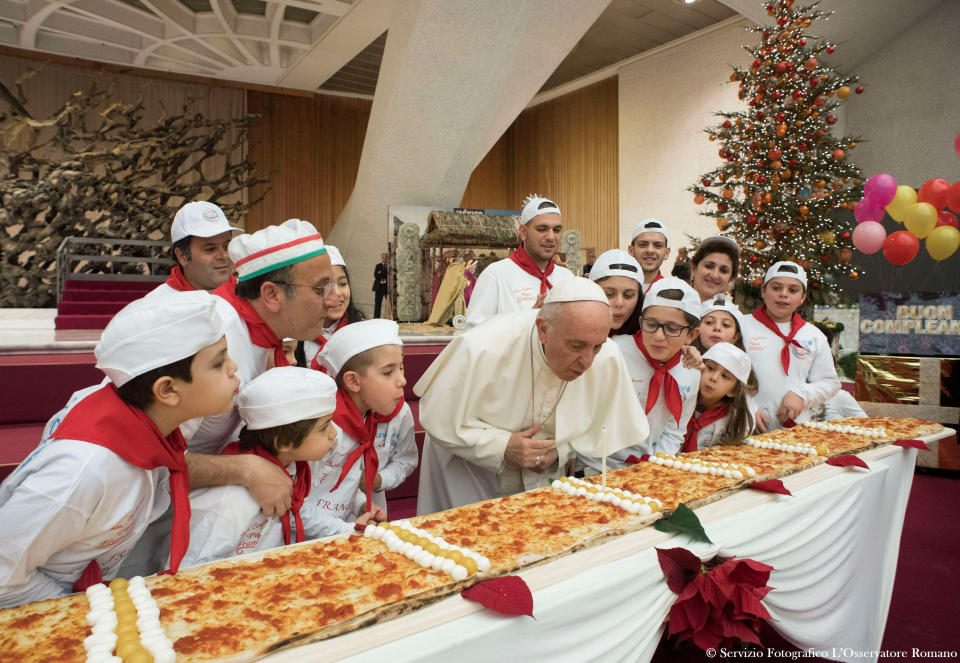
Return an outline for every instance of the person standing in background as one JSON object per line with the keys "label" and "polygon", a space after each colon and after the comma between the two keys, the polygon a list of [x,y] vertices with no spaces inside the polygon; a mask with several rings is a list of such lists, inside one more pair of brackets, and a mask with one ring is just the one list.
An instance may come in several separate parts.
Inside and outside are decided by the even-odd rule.
{"label": "person standing in background", "polygon": [[388,276],[387,253],[382,253],[380,262],[375,266],[374,270],[373,285],[372,290],[375,294],[375,299],[374,318],[378,318],[381,316],[382,304],[383,299],[388,290],[387,283]]}

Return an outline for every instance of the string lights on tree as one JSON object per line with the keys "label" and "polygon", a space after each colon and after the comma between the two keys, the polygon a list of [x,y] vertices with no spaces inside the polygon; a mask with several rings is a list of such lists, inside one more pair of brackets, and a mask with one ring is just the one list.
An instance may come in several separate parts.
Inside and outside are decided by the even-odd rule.
{"label": "string lights on tree", "polygon": [[729,81],[739,84],[739,98],[748,104],[748,110],[716,113],[720,123],[706,129],[710,141],[717,143],[722,165],[705,174],[690,188],[696,204],[704,206],[701,214],[715,218],[719,231],[734,238],[741,247],[741,285],[747,290],[758,289],[767,268],[778,260],[794,260],[807,270],[811,297],[821,303],[828,293],[836,291],[839,276],[855,279],[863,276],[851,265],[853,220],[844,210],[851,210],[862,194],[862,173],[848,158],[860,137],[833,135],[838,108],[849,96],[863,93],[857,77],[843,74],[828,62],[838,45],[805,32],[815,23],[833,14],[816,9],[818,3],[795,8],[793,0],[776,0],[765,5],[775,24],[747,29],[760,36],[760,45],[743,47],[753,56],[749,67],[735,67]]}

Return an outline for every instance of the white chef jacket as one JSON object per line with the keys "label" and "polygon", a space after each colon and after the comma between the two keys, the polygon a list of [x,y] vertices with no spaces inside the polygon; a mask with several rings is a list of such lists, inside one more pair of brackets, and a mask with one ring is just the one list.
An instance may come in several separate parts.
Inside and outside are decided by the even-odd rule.
{"label": "white chef jacket", "polygon": [[[602,346],[590,369],[573,381],[564,382],[550,370],[534,327],[537,311],[530,310],[499,315],[455,337],[424,374],[413,390],[420,396],[420,420],[427,432],[421,463],[418,512],[423,514],[547,485],[550,479],[559,476],[567,459],[575,452],[595,456],[644,441],[649,433],[647,421],[631,387],[626,366],[615,345],[608,340]],[[559,458],[541,474],[506,464],[504,455],[511,433],[529,429],[535,422],[542,425],[536,439],[554,439]]]}
{"label": "white chef jacket", "polygon": [[[508,257],[490,264],[480,274],[473,289],[466,313],[465,329],[469,329],[496,314],[528,310],[532,308],[540,294],[540,279],[526,272]],[[552,286],[575,276],[567,269],[556,264],[548,280]]]}
{"label": "white chef jacket", "polygon": [[311,539],[340,534],[353,532],[355,519],[351,516],[358,510],[365,510],[365,495],[363,491],[364,464],[362,458],[355,462],[338,488],[334,492],[333,487],[339,478],[347,457],[359,444],[337,425],[338,437],[333,449],[320,461],[311,461],[312,482],[310,492],[301,508],[300,513],[307,539]]}
{"label": "white chef jacket", "polygon": [[[626,458],[631,455],[638,456],[660,452],[675,454],[681,450],[688,423],[695,408],[699,390],[700,372],[694,369],[685,368],[681,362],[667,372],[677,381],[682,402],[681,415],[679,424],[667,409],[665,401],[665,390],[662,386],[656,403],[647,415],[650,433],[644,444],[632,446],[608,456],[608,469],[617,469],[627,466]],[[641,408],[645,408],[650,381],[655,372],[637,346],[631,335],[616,335],[612,339],[622,353],[631,379],[632,385]],[[580,458],[584,463],[595,469],[600,469],[600,458]]]}
{"label": "white chef jacket", "polygon": [[[840,388],[840,382],[837,375],[830,347],[823,333],[812,324],[806,323],[799,329],[795,339],[803,348],[790,344],[790,373],[785,375],[781,361],[781,352],[785,342],[751,315],[746,315],[743,322],[747,352],[759,384],[759,390],[754,400],[759,410],[765,413],[768,423],[768,431],[783,427],[776,415],[786,391],[792,391],[805,400],[804,408],[794,421],[801,423],[810,419],[811,411],[835,394]],[[782,334],[789,335],[790,323],[777,323]]]}
{"label": "white chef jacket", "polygon": [[164,513],[170,504],[168,468],[163,467],[147,470],[132,465],[107,448],[87,442],[49,437],[71,409],[84,398],[102,387],[103,383],[74,393],[65,407],[48,422],[41,443],[0,486],[0,609],[68,594],[91,560],[98,562],[105,580],[115,578],[121,564],[149,523]]}
{"label": "white chef jacket", "polygon": [[843,389],[840,389],[835,395],[825,401],[823,405],[824,409],[824,421],[856,417],[864,418],[868,416],[853,396]]}
{"label": "white chef jacket", "polygon": [[[387,502],[385,493],[398,487],[413,473],[419,462],[419,455],[415,439],[413,415],[408,404],[405,403],[396,417],[387,422],[378,425],[374,444],[378,457],[378,472],[381,477],[381,490],[373,493],[373,502],[387,511]],[[352,515],[354,521],[366,510],[365,498],[359,501],[358,507]],[[359,489],[360,497],[363,498],[364,484],[361,478]]]}

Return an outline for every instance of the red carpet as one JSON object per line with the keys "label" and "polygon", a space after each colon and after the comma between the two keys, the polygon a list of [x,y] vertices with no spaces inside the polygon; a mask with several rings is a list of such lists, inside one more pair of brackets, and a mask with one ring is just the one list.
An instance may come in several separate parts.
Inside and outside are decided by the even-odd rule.
{"label": "red carpet", "polygon": [[[957,607],[960,603],[960,528],[957,517],[957,509],[960,504],[960,474],[942,472],[936,473],[920,470],[915,476],[907,509],[893,594],[882,649],[886,651],[910,651],[914,648],[926,651],[960,649],[960,618]],[[664,639],[651,659],[655,663],[705,662],[709,660],[703,651],[691,645],[678,646]],[[767,657],[765,652],[752,652],[752,659],[820,661],[825,659],[801,657],[799,651],[767,626],[761,638],[765,646],[781,651],[779,657]],[[795,652],[796,659],[790,658],[790,652]]]}

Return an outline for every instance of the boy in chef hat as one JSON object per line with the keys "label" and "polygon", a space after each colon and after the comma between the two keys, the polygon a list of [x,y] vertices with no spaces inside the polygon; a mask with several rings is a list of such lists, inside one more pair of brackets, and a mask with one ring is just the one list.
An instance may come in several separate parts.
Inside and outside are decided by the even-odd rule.
{"label": "boy in chef hat", "polygon": [[[317,371],[290,366],[274,368],[257,377],[242,389],[237,399],[238,410],[245,425],[240,431],[239,440],[225,448],[224,454],[255,454],[282,468],[290,475],[293,486],[292,506],[288,512],[278,517],[264,516],[257,503],[241,485],[201,489],[190,494],[193,511],[191,545],[184,559],[185,564],[197,564],[315,538],[318,529],[331,534],[347,531],[340,520],[333,524],[315,521],[324,514],[315,511],[300,513],[315,476],[323,471],[323,460],[336,444],[338,430],[331,420],[336,406],[337,387],[333,379]],[[368,512],[355,521],[363,526],[372,518]]]}
{"label": "boy in chef hat", "polygon": [[348,503],[344,490],[354,499],[352,506],[353,513],[379,508],[386,510],[385,491],[397,488],[418,466],[418,453],[414,436],[412,412],[404,400],[403,350],[398,325],[391,320],[375,319],[354,323],[334,333],[317,358],[338,384],[337,405],[333,420],[341,430],[341,442],[329,457],[330,475],[321,484],[315,483],[316,498],[340,508]]}
{"label": "boy in chef hat", "polygon": [[239,383],[235,364],[228,355],[223,321],[209,292],[195,291],[137,300],[120,311],[108,325],[95,349],[97,365],[108,377],[103,383],[77,392],[47,425],[40,445],[0,487],[0,607],[8,607],[83,590],[99,581],[112,579],[148,524],[173,505],[170,570],[175,573],[188,546],[190,513],[188,468],[184,456],[186,446],[178,425],[190,419],[230,411]]}

